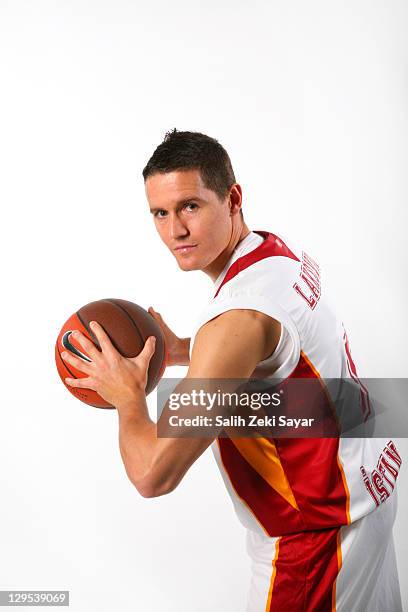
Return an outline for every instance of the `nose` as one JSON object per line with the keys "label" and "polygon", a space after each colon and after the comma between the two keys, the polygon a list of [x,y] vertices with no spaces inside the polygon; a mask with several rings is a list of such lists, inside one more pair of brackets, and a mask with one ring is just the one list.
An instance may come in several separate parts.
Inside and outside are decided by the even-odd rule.
{"label": "nose", "polygon": [[189,233],[188,229],[182,222],[178,215],[176,214],[170,214],[169,224],[169,228],[170,238],[174,240],[174,239],[186,237]]}

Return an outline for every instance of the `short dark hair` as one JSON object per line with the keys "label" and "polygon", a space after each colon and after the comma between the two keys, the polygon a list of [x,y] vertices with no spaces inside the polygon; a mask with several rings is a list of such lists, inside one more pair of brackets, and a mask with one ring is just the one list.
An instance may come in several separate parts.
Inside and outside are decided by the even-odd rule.
{"label": "short dark hair", "polygon": [[145,181],[148,177],[158,173],[166,173],[178,170],[199,170],[205,187],[212,190],[222,199],[226,197],[231,187],[236,181],[234,173],[228,153],[216,139],[198,132],[180,131],[174,129],[167,132],[163,141],[156,149],[143,170],[143,177]]}

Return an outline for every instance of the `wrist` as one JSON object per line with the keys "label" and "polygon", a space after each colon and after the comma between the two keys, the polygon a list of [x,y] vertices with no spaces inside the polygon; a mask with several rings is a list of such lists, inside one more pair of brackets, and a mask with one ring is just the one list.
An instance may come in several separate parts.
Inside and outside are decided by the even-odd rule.
{"label": "wrist", "polygon": [[136,393],[133,397],[126,400],[122,400],[115,406],[117,410],[120,419],[129,418],[139,418],[144,416],[142,415],[148,415],[146,397],[144,392],[140,391],[141,392]]}
{"label": "wrist", "polygon": [[173,362],[174,360],[174,365],[188,365],[190,361],[189,354],[190,342],[191,338],[180,338],[175,352]]}

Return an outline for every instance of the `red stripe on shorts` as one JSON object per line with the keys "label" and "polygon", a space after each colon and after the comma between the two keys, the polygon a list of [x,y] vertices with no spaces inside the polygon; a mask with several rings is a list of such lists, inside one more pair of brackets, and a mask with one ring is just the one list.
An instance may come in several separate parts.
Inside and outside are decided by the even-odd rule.
{"label": "red stripe on shorts", "polygon": [[[349,524],[348,509],[348,495],[338,461],[339,437],[294,438],[279,438],[274,441],[284,470],[289,482],[306,526],[311,530],[328,528]],[[302,352],[297,366],[286,382],[292,379],[316,379],[316,385],[322,386],[320,394],[316,394],[314,411],[320,403],[322,413],[326,414],[331,419],[332,411],[323,380],[305,355]]]}
{"label": "red stripe on shorts", "polygon": [[340,528],[326,530],[306,532],[282,536],[279,540],[279,551],[278,556],[274,564],[276,568],[270,602],[265,612],[332,612],[333,595],[336,579],[340,568],[337,553],[337,537]]}

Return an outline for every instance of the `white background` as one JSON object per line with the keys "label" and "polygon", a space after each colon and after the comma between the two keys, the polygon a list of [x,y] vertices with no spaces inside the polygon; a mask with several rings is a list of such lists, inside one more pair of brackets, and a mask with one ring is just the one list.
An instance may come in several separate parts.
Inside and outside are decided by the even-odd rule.
{"label": "white background", "polygon": [[[84,303],[106,297],[119,297],[157,308],[180,335],[187,335],[212,285],[202,273],[181,273],[157,236],[147,210],[141,170],[167,130],[174,128],[201,131],[217,138],[227,149],[244,192],[244,211],[249,228],[280,232],[306,247],[325,269],[326,287],[333,294],[349,333],[353,354],[363,376],[407,376],[406,274],[407,266],[404,239],[407,223],[407,44],[408,4],[398,0],[329,2],[212,0],[182,2],[113,0],[28,2],[0,0],[0,168],[2,288],[1,315],[2,425],[0,431],[1,492],[0,519],[0,589],[69,589],[74,612],[104,611],[183,612],[243,612],[249,576],[243,530],[236,519],[210,452],[201,457],[175,492],[166,497],[144,501],[127,480],[118,451],[116,413],[92,409],[72,398],[60,382],[54,365],[53,346],[61,324]],[[395,530],[403,600],[408,602],[406,525],[408,477],[403,469],[400,479],[400,510]],[[408,451],[407,441],[400,440],[401,451]]]}

